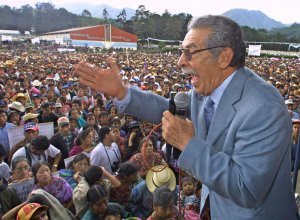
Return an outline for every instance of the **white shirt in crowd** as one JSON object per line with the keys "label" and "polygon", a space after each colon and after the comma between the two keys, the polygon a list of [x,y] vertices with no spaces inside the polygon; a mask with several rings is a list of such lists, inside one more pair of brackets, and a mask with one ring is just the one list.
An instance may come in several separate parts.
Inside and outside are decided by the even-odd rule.
{"label": "white shirt in crowd", "polygon": [[[55,147],[54,146],[50,144],[49,148],[41,155],[37,155],[30,153],[31,159],[33,164],[38,161],[42,162],[46,162],[48,161],[48,157],[54,158],[56,155],[60,153],[60,150]],[[23,156],[26,157],[26,154],[25,147],[22,147],[13,154],[12,160],[17,157],[19,156]]]}
{"label": "white shirt in crowd", "polygon": [[112,166],[114,162],[120,162],[121,164],[121,157],[119,149],[117,144],[116,143],[112,143],[110,147],[105,146],[100,142],[93,150],[91,154],[90,161],[91,165],[96,166],[101,166],[105,168],[110,174],[114,174],[111,169],[111,164]]}
{"label": "white shirt in crowd", "polygon": [[10,170],[8,165],[4,162],[0,163],[0,177],[7,179],[10,177]]}

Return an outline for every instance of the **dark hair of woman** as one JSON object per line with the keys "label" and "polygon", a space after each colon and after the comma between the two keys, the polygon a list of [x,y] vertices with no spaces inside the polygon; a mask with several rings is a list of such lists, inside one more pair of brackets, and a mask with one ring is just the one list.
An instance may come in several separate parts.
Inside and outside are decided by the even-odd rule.
{"label": "dark hair of woman", "polygon": [[37,161],[39,162],[35,162],[32,166],[32,173],[34,177],[34,181],[36,185],[38,182],[37,178],[36,177],[38,171],[42,165],[45,165],[49,167],[50,170],[49,164],[47,162],[43,162]]}
{"label": "dark hair of woman", "polygon": [[118,172],[118,176],[123,177],[123,178],[135,173],[137,173],[139,169],[136,165],[130,162],[126,162],[121,164]]}
{"label": "dark hair of woman", "polygon": [[102,186],[98,185],[95,185],[91,187],[90,188],[87,193],[86,198],[88,203],[93,204],[97,202],[103,198],[107,197],[107,194],[105,190]]}
{"label": "dark hair of woman", "polygon": [[18,163],[24,161],[26,161],[28,164],[29,166],[29,161],[26,157],[22,156],[17,156],[19,157],[15,157],[12,161],[11,164],[12,170],[13,172],[16,168]]}
{"label": "dark hair of woman", "polygon": [[[153,145],[153,151],[156,151],[157,147],[156,149],[157,141],[155,137],[151,135],[148,140],[149,141],[151,141]],[[141,150],[145,141],[146,141],[147,137],[145,137],[142,139],[141,140],[139,144],[139,150]]]}
{"label": "dark hair of woman", "polygon": [[74,110],[75,112],[76,110],[80,116],[80,112],[78,112],[78,110],[73,108],[69,111],[69,117],[73,116],[72,115],[72,113]]}
{"label": "dark hair of woman", "polygon": [[89,133],[93,131],[94,129],[90,127],[90,128],[85,129],[87,130],[83,130],[80,132],[75,140],[75,146],[81,145],[83,141],[89,134]]}
{"label": "dark hair of woman", "polygon": [[67,168],[69,169],[73,169],[74,168],[73,165],[75,163],[79,163],[77,162],[84,160],[85,158],[88,162],[89,164],[90,162],[89,158],[86,154],[82,153],[77,154],[74,158],[73,161],[69,163]]}

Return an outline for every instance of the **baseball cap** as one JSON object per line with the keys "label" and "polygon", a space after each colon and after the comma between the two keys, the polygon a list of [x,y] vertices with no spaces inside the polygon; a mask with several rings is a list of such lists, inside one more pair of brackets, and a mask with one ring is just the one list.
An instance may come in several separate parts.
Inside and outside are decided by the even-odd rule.
{"label": "baseball cap", "polygon": [[68,118],[66,117],[60,117],[57,121],[58,126],[69,125],[70,123]]}
{"label": "baseball cap", "polygon": [[29,203],[25,205],[18,211],[17,215],[16,220],[30,220],[34,213],[39,209],[43,209],[48,210],[48,206],[45,206],[38,203]]}
{"label": "baseball cap", "polygon": [[32,108],[34,107],[34,104],[30,102],[31,103],[27,103],[25,106],[25,109]]}
{"label": "baseball cap", "polygon": [[45,103],[41,104],[41,108],[46,108],[50,107],[50,103],[48,102],[43,102]]}
{"label": "baseball cap", "polygon": [[141,123],[137,121],[134,120],[130,122],[128,126],[129,129],[136,128],[140,128]]}
{"label": "baseball cap", "polygon": [[293,100],[289,99],[287,100],[285,100],[285,104],[288,105],[293,105],[294,104]]}
{"label": "baseball cap", "polygon": [[58,107],[62,108],[62,104],[60,103],[55,103],[54,106],[56,108],[60,108]]}
{"label": "baseball cap", "polygon": [[7,102],[3,100],[0,100],[0,107],[4,107],[8,106]]}
{"label": "baseball cap", "polygon": [[29,122],[25,124],[24,127],[24,132],[29,131],[27,130],[31,130],[35,131],[39,130],[38,126],[34,123],[33,122]]}
{"label": "baseball cap", "polygon": [[38,94],[33,94],[32,97],[32,99],[36,98],[40,98],[42,97]]}

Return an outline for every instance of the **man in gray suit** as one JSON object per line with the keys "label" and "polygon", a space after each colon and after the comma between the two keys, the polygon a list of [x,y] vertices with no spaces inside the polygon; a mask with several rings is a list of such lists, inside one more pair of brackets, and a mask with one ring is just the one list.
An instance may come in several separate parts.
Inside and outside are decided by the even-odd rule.
{"label": "man in gray suit", "polygon": [[179,166],[203,182],[203,188],[201,198],[201,213],[209,200],[211,219],[241,220],[245,219],[266,220],[286,220],[299,219],[291,182],[290,167],[290,152],[292,128],[287,109],[282,98],[276,88],[267,83],[245,66],[245,56],[246,52],[241,28],[231,19],[221,16],[206,16],[193,19],[188,26],[188,31],[182,44],[182,53],[177,64],[184,73],[192,76],[193,89],[191,93],[191,121],[175,117],[168,111],[168,100],[153,94],[142,92],[138,90],[124,87],[120,79],[118,66],[112,58],[106,59],[112,68],[104,70],[84,62],[80,62],[76,68],[81,83],[115,97],[115,102],[123,112],[133,113],[139,117],[157,124],[163,122],[163,136],[166,141],[182,151],[179,160]]}

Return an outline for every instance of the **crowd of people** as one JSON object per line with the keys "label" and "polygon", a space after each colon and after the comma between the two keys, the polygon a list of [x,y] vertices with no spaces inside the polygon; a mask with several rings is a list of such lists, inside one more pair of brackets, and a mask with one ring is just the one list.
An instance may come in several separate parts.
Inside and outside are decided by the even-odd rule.
{"label": "crowd of people", "polygon": [[[160,127],[151,132],[156,125],[130,114],[122,114],[118,112],[112,97],[80,84],[77,77],[73,74],[75,64],[83,59],[102,68],[107,68],[105,60],[112,52],[94,53],[75,52],[63,53],[42,50],[30,52],[27,46],[25,50],[3,50],[0,55],[0,216],[3,220],[8,219],[28,220],[33,219],[137,219],[182,219],[182,209],[186,219],[197,219],[200,203],[201,182],[188,173],[180,172],[174,161],[166,161],[165,144]],[[170,99],[170,92],[189,92],[192,88],[191,79],[176,67],[178,54],[149,54],[145,52],[124,52],[113,53],[121,67],[120,77],[126,86],[156,94]],[[293,143],[295,147],[299,130],[300,98],[300,59],[251,57],[247,57],[246,65],[256,72],[263,79],[278,89],[288,108],[294,127]],[[24,202],[13,189],[14,184],[21,183],[32,178],[34,183]],[[8,137],[11,129],[23,125],[24,139],[12,146]],[[40,133],[40,124],[53,122],[53,135],[48,137]],[[67,165],[66,160],[70,161]]]}

